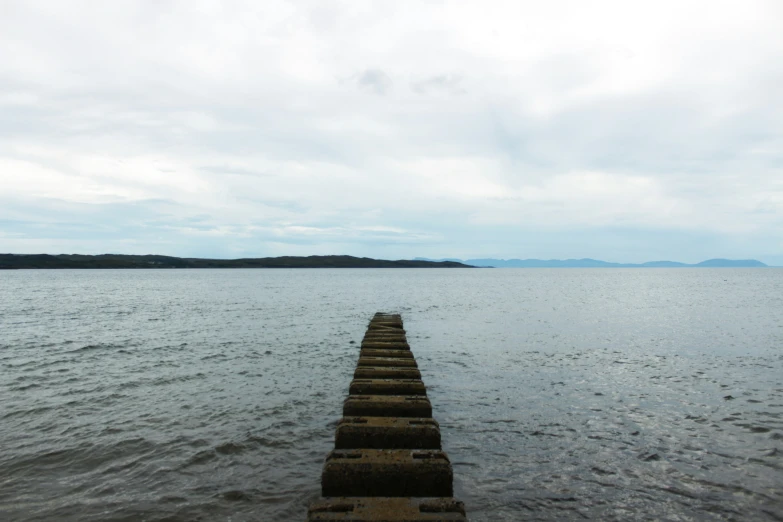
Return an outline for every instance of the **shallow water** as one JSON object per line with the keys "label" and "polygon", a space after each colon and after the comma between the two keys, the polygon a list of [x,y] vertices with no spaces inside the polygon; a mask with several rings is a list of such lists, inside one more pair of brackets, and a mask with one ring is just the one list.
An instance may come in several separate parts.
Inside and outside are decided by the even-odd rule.
{"label": "shallow water", "polygon": [[0,520],[302,520],[307,502],[319,496],[319,475],[351,376],[367,320],[377,310],[401,312],[454,467],[456,494],[466,502],[471,521],[604,519],[715,520],[779,520],[783,518],[783,269],[506,269],[502,270],[372,269],[368,270],[14,271],[0,273]]}

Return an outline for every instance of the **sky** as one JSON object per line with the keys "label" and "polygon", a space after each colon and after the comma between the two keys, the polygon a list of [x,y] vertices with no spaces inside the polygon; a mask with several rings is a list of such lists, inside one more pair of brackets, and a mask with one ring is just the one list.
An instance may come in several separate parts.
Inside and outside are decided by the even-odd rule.
{"label": "sky", "polygon": [[783,266],[783,2],[775,1],[530,1],[168,1],[63,1],[0,0],[0,253],[123,253],[228,258],[288,255],[343,254],[381,258],[594,258],[625,263],[667,259],[693,263],[710,258],[756,259]]}

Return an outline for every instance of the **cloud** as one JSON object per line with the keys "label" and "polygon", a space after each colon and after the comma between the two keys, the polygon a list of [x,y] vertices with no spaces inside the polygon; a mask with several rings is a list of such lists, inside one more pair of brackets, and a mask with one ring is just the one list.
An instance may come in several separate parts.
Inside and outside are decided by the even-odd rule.
{"label": "cloud", "polygon": [[445,74],[440,74],[416,81],[411,83],[411,89],[415,92],[421,94],[427,94],[439,92],[445,92],[451,94],[462,94],[466,92],[460,85],[462,78],[460,75]]}
{"label": "cloud", "polygon": [[778,2],[657,4],[555,2],[544,4],[508,2],[419,3],[414,13],[405,3],[240,2],[94,3],[10,2],[0,22],[0,88],[0,251],[102,250],[220,256],[302,253],[346,253],[384,257],[580,257],[588,255],[627,262],[669,257],[690,261],[712,256],[781,258],[783,221],[783,38],[778,26],[783,10]]}
{"label": "cloud", "polygon": [[376,94],[383,95],[387,93],[392,87],[392,80],[386,73],[378,69],[367,69],[360,74],[357,81],[360,87]]}

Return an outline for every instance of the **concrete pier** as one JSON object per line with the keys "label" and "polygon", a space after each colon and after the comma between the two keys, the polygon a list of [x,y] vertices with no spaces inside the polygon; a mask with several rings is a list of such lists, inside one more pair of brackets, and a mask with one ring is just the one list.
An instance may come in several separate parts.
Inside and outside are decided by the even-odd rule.
{"label": "concrete pier", "polygon": [[321,477],[322,499],[310,504],[307,521],[422,522],[434,521],[467,522],[463,503],[453,498],[453,471],[448,456],[441,449],[440,425],[432,418],[432,407],[414,357],[407,340],[401,315],[377,313],[370,322],[362,342],[355,371],[343,407],[343,417],[338,423],[335,435],[335,449],[327,456]]}

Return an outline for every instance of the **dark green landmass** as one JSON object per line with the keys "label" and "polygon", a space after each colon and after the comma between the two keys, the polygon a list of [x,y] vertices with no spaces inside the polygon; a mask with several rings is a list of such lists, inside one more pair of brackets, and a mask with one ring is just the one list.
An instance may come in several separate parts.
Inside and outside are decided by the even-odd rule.
{"label": "dark green landmass", "polygon": [[128,255],[114,254],[90,255],[66,254],[55,255],[43,254],[0,254],[0,269],[124,269],[177,268],[470,268],[469,265],[451,261],[439,262],[416,260],[381,260],[348,256],[311,256],[303,257],[291,256],[260,258],[249,258],[228,260],[216,259],[182,258],[158,255]]}

